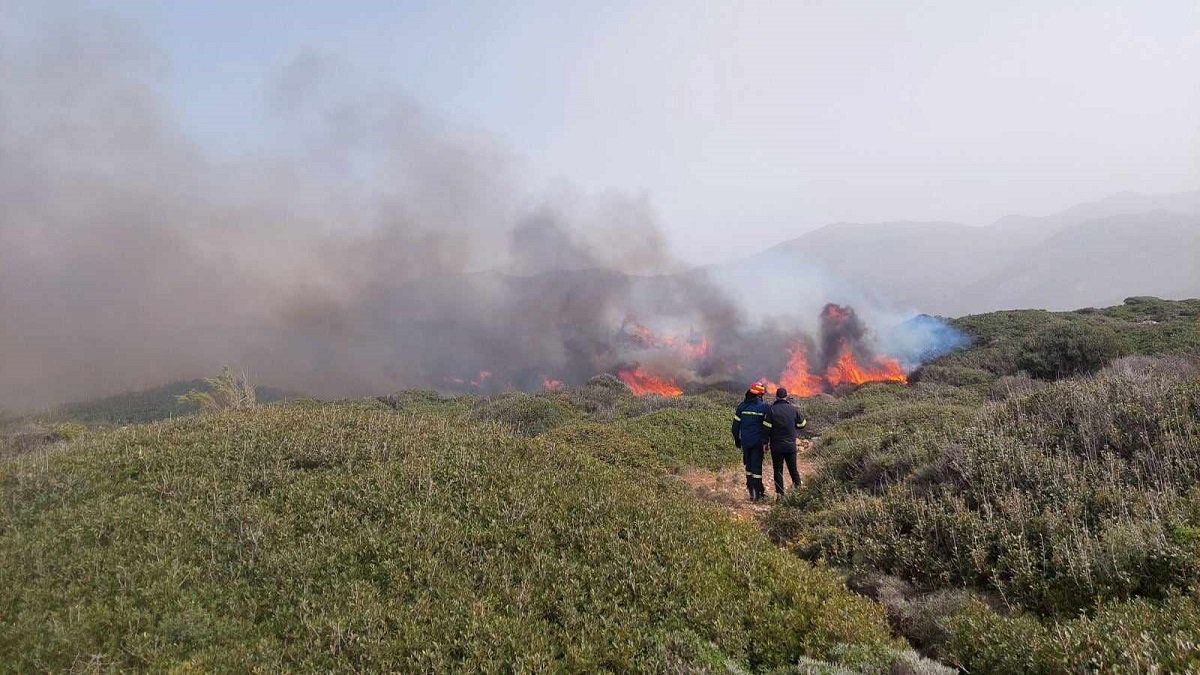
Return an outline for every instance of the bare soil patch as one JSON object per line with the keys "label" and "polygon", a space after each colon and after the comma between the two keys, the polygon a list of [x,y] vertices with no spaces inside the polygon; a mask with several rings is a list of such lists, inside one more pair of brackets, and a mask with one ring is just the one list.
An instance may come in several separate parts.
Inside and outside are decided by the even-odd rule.
{"label": "bare soil patch", "polygon": [[[725,468],[715,471],[693,467],[682,471],[678,476],[700,499],[717,504],[739,520],[762,524],[774,501],[774,489],[769,455],[764,462],[764,483],[767,487],[768,499],[757,503],[750,501],[746,490],[744,469],[739,465]],[[807,455],[808,445],[801,445],[798,461],[798,468],[803,481],[815,471],[815,462]],[[785,480],[790,490],[790,479],[785,476]]]}

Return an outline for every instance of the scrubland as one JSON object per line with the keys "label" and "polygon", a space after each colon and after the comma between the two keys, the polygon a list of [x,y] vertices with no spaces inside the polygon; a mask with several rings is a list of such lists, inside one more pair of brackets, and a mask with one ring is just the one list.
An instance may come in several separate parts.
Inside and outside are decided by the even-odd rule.
{"label": "scrubland", "polygon": [[1132,298],[1119,307],[1072,312],[1004,311],[954,320],[973,340],[972,346],[924,365],[907,384],[871,384],[799,401],[816,431],[816,473],[754,527],[699,499],[676,475],[688,469],[719,470],[741,460],[726,437],[736,395],[713,391],[677,397],[634,396],[611,375],[563,391],[451,397],[419,390],[359,401],[290,400],[243,410],[190,414],[146,396],[101,402],[33,418],[0,418],[0,670],[402,670],[889,673],[984,672],[1182,672],[1200,668],[1200,302]]}

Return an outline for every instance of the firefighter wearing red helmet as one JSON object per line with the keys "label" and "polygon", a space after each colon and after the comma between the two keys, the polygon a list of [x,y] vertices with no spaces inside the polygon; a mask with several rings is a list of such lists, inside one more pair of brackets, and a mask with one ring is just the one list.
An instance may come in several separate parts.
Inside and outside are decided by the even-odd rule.
{"label": "firefighter wearing red helmet", "polygon": [[765,449],[768,439],[763,423],[770,407],[762,400],[767,388],[760,382],[754,382],[747,391],[743,401],[735,409],[731,430],[735,446],[742,450],[746,477],[746,486],[751,499],[757,501],[766,497],[762,477],[762,466]]}

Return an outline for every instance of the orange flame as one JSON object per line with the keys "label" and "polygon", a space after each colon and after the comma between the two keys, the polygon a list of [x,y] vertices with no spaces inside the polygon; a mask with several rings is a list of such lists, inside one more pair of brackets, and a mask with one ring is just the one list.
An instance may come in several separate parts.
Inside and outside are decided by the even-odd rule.
{"label": "orange flame", "polygon": [[899,361],[890,357],[882,356],[875,357],[873,363],[861,364],[857,362],[849,346],[843,345],[836,361],[829,366],[824,377],[831,385],[836,386],[844,383],[857,384],[878,381],[907,382],[907,378]]}
{"label": "orange flame", "polygon": [[618,376],[630,389],[635,395],[658,394],[669,396],[677,396],[682,394],[682,388],[672,381],[668,379],[660,377],[644,372],[639,365],[631,369],[623,369],[618,371]]}
{"label": "orange flame", "polygon": [[702,338],[697,342],[687,342],[682,345],[682,350],[685,355],[690,358],[695,359],[705,356],[709,350],[709,344],[707,338]]}
{"label": "orange flame", "polygon": [[648,327],[632,318],[627,318],[625,323],[621,328],[626,334],[638,347],[646,349],[653,348],[657,348],[660,344],[660,340]]}
{"label": "orange flame", "polygon": [[689,337],[684,337],[667,333],[658,334],[631,316],[627,316],[620,329],[621,334],[634,346],[639,349],[667,350],[676,352],[689,359],[695,360],[707,355],[709,351],[709,344],[707,338],[697,335],[693,332]]}
{"label": "orange flame", "polygon": [[547,377],[543,377],[543,381],[542,385],[544,389],[553,390],[561,388],[563,384],[562,381],[554,379]]}
{"label": "orange flame", "polygon": [[822,318],[831,318],[840,322],[849,318],[853,312],[849,307],[844,307],[833,303],[829,303],[822,309]]}
{"label": "orange flame", "polygon": [[810,372],[806,350],[802,344],[798,344],[789,350],[790,358],[780,378],[780,385],[787,389],[790,394],[802,397],[813,396],[824,391],[824,385],[821,377]]}

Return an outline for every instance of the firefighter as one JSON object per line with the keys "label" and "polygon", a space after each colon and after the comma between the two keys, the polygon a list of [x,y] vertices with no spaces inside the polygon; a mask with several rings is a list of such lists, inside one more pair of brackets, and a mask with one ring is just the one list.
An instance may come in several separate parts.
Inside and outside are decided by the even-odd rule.
{"label": "firefighter", "polygon": [[763,400],[766,389],[762,383],[756,382],[748,390],[742,403],[736,408],[731,429],[735,446],[742,450],[746,479],[746,486],[751,500],[757,501],[765,498],[765,489],[762,478],[762,465],[767,439],[763,423],[769,408]]}
{"label": "firefighter", "polygon": [[788,400],[788,392],[781,386],[776,392],[776,399],[768,408],[763,421],[767,433],[773,468],[773,477],[777,499],[785,494],[783,470],[785,463],[794,488],[801,483],[797,465],[797,435],[807,427],[807,420],[798,408]]}

